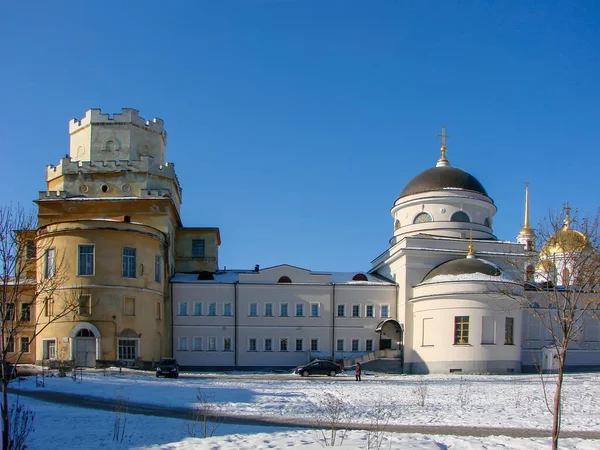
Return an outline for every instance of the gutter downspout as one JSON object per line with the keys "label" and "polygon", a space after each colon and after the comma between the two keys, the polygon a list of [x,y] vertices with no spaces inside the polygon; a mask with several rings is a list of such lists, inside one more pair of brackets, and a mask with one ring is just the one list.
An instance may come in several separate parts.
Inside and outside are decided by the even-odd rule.
{"label": "gutter downspout", "polygon": [[331,310],[332,320],[332,330],[331,339],[332,357],[332,361],[335,362],[335,306],[336,308],[335,301],[335,285],[336,284],[332,283],[332,303],[331,301],[332,306]]}
{"label": "gutter downspout", "polygon": [[[170,304],[171,302],[170,321],[171,335],[169,340],[170,342],[170,353],[171,357],[174,357],[174,345],[173,340],[174,342],[174,337],[173,312],[174,305],[173,298],[173,284],[174,283],[170,282]],[[164,301],[163,304],[164,306]]]}
{"label": "gutter downspout", "polygon": [[238,367],[238,308],[238,286],[239,282],[237,280],[234,284],[234,344],[235,348],[234,355],[234,367]]}

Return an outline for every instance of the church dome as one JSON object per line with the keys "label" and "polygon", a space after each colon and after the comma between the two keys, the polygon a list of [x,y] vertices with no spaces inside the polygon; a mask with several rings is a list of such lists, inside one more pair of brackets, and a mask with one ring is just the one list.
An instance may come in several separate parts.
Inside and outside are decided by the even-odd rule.
{"label": "church dome", "polygon": [[448,189],[457,189],[475,192],[483,195],[488,196],[487,192],[481,183],[472,175],[458,168],[447,166],[438,166],[426,170],[414,177],[405,187],[400,194],[400,198],[411,195],[421,193],[432,191]]}
{"label": "church dome", "polygon": [[[502,273],[500,269],[495,265],[485,260],[473,257],[467,257],[448,261],[439,265],[433,269],[423,278],[422,282],[432,281],[437,276],[439,281],[448,281],[455,276],[459,280],[465,275],[481,274],[487,277],[499,277]],[[469,277],[470,279],[474,277]]]}
{"label": "church dome", "polygon": [[587,248],[589,244],[587,237],[581,232],[571,229],[567,226],[560,230],[548,239],[542,248],[541,253],[543,255],[551,255],[559,253],[564,253],[581,252]]}

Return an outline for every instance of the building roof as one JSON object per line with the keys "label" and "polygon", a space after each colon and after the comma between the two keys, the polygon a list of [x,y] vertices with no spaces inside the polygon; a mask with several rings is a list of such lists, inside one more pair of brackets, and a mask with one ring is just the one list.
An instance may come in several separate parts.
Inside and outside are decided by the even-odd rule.
{"label": "building roof", "polygon": [[447,166],[441,166],[428,169],[415,176],[405,187],[400,194],[400,198],[411,195],[421,193],[432,191],[448,189],[458,189],[476,192],[483,195],[488,196],[487,192],[481,183],[472,175],[458,168]]}
{"label": "building roof", "polygon": [[[447,281],[454,279],[459,280],[465,278],[459,276],[466,275],[472,275],[479,274],[484,276],[484,278],[493,277],[499,277],[503,274],[499,267],[483,259],[472,257],[467,257],[448,261],[441,264],[433,269],[423,278],[422,282]],[[476,276],[467,278],[478,278]]]}

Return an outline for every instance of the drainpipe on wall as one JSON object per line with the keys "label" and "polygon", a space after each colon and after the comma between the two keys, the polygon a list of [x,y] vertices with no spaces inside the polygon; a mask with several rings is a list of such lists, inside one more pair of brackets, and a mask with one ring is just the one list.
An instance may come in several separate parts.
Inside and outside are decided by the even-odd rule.
{"label": "drainpipe on wall", "polygon": [[[173,283],[170,282],[170,305],[171,303],[170,321],[171,335],[169,340],[170,342],[170,351],[171,357],[174,357],[174,349],[173,342],[174,338],[173,311],[172,312],[174,305],[173,298]],[[164,315],[166,311],[165,307],[165,312],[163,312]],[[164,306],[164,301],[163,304]]]}
{"label": "drainpipe on wall", "polygon": [[237,280],[234,284],[234,344],[235,348],[234,355],[234,365],[237,369],[238,363],[238,327],[237,323],[238,309],[238,284]]}
{"label": "drainpipe on wall", "polygon": [[331,310],[332,320],[332,330],[331,339],[332,357],[332,361],[335,362],[335,306],[335,284],[332,283],[332,300],[331,302],[332,306]]}

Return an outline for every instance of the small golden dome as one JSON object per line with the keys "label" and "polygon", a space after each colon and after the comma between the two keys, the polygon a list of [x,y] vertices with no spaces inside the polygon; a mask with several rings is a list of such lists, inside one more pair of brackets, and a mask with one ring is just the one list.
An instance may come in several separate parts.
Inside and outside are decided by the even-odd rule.
{"label": "small golden dome", "polygon": [[586,236],[581,232],[565,227],[550,237],[542,248],[541,253],[543,255],[551,255],[559,253],[565,253],[582,252],[589,246],[589,242]]}

